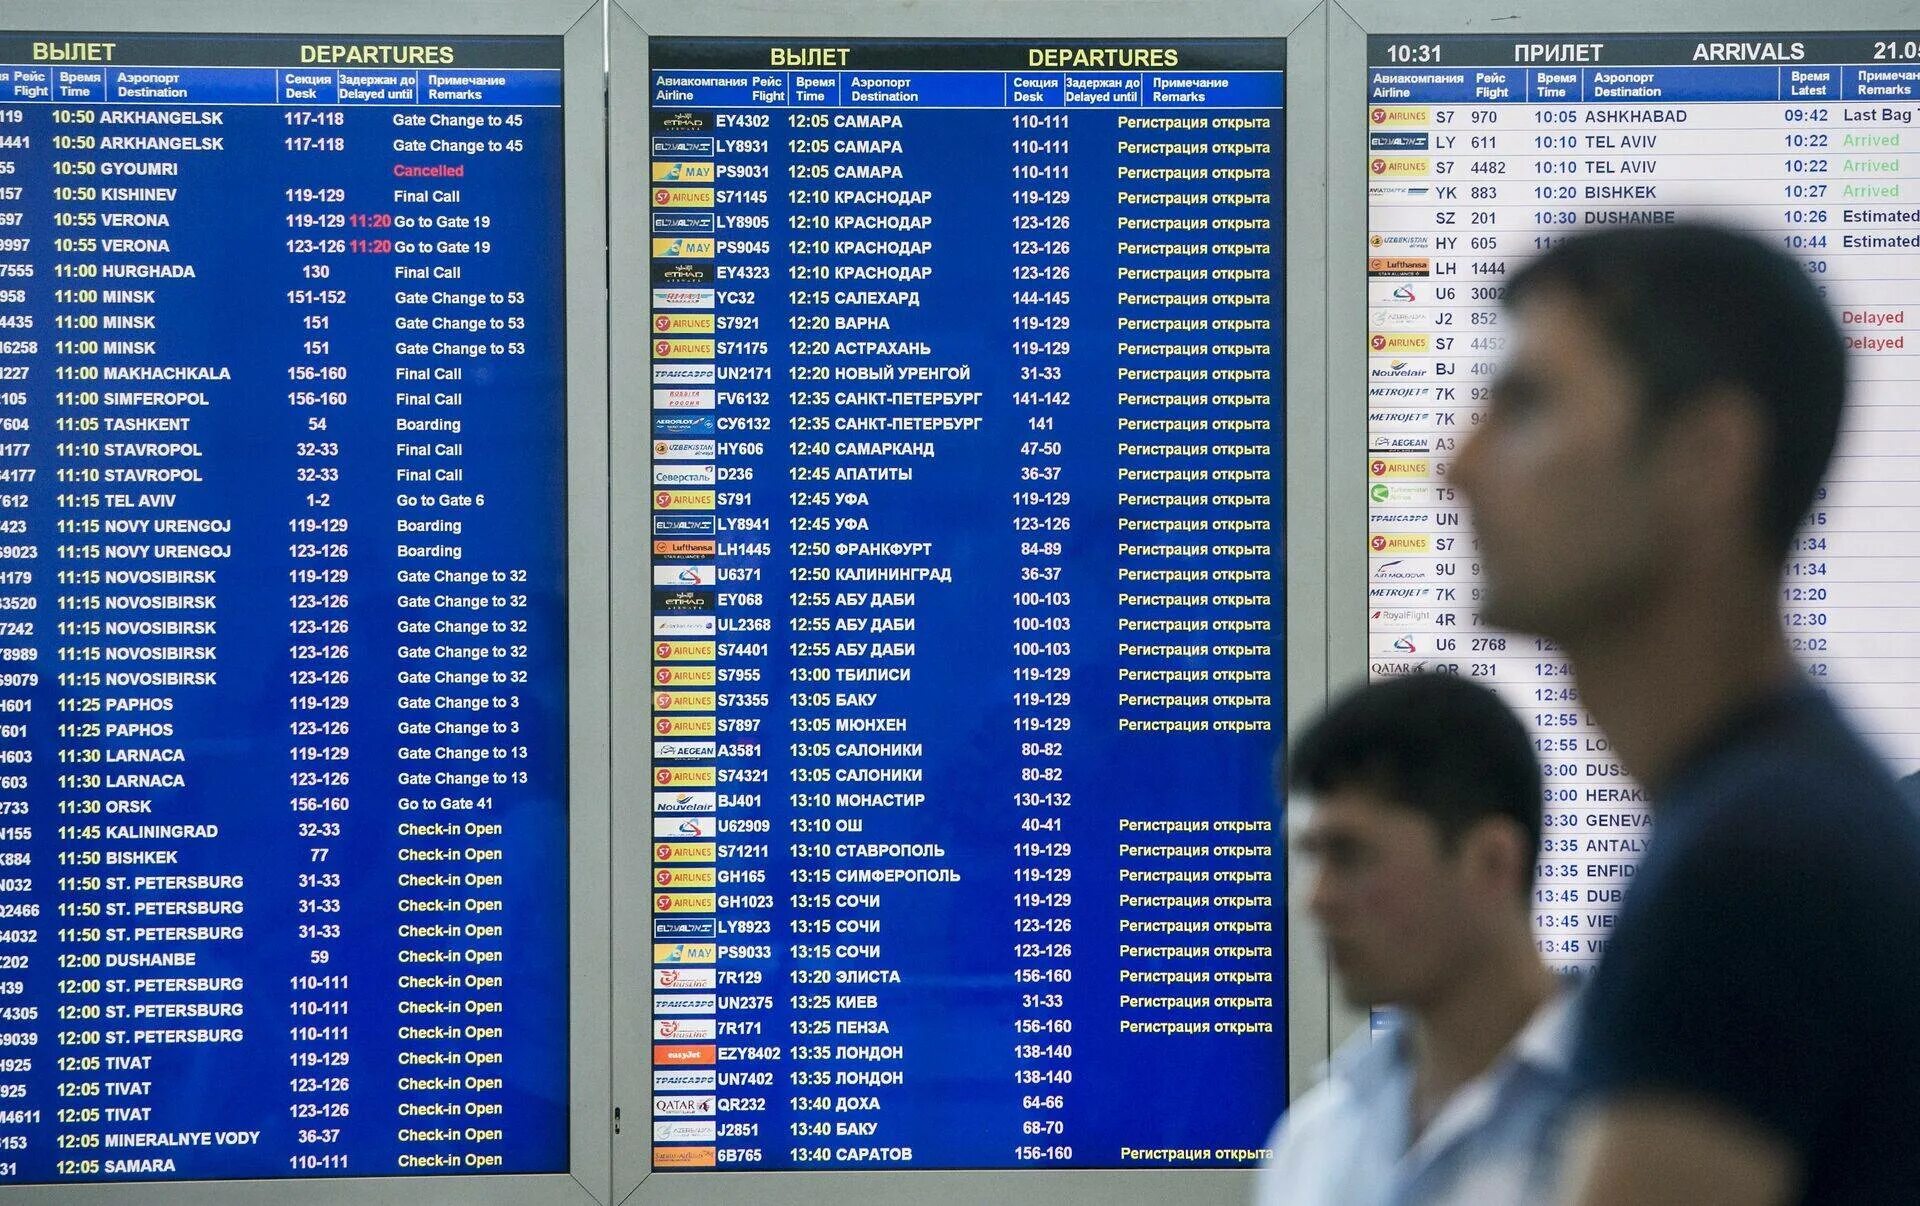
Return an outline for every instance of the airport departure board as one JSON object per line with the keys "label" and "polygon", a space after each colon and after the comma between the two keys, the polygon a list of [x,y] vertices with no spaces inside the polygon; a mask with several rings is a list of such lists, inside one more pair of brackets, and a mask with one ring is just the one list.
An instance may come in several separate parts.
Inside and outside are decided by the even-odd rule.
{"label": "airport departure board", "polygon": [[1278,40],[1095,42],[680,39],[650,39],[651,463],[617,470],[652,474],[653,1166],[665,1169],[1249,1166],[1285,1100],[1284,886],[1272,763],[1284,733],[1283,43]]}
{"label": "airport departure board", "polygon": [[1790,558],[1779,607],[1796,651],[1904,773],[1920,765],[1920,564],[1911,543],[1920,473],[1920,369],[1904,338],[1920,326],[1920,34],[1380,36],[1370,38],[1368,103],[1369,651],[1375,676],[1444,664],[1493,684],[1533,727],[1546,776],[1546,824],[1534,907],[1540,947],[1552,964],[1572,970],[1591,965],[1605,950],[1613,915],[1648,836],[1649,809],[1582,705],[1569,667],[1549,642],[1486,630],[1477,619],[1478,565],[1459,496],[1446,477],[1453,453],[1483,413],[1485,390],[1505,343],[1502,284],[1523,261],[1568,234],[1600,226],[1710,220],[1751,230],[1800,259],[1832,303],[1852,353],[1853,405],[1832,469]]}
{"label": "airport departure board", "polygon": [[0,34],[0,1183],[560,1170],[567,1148],[566,676],[560,41]]}

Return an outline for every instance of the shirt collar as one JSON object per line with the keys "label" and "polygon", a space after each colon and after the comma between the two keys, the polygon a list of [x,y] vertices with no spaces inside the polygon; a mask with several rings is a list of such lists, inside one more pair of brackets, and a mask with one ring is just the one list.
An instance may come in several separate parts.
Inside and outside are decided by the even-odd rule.
{"label": "shirt collar", "polygon": [[[1330,1064],[1330,1075],[1345,1082],[1357,1094],[1369,1094],[1410,1073],[1410,1022],[1399,1009],[1385,1009],[1381,1033],[1362,1032],[1343,1045]],[[1575,989],[1561,988],[1537,1009],[1513,1040],[1483,1075],[1497,1074],[1509,1064],[1558,1075],[1569,1067]]]}

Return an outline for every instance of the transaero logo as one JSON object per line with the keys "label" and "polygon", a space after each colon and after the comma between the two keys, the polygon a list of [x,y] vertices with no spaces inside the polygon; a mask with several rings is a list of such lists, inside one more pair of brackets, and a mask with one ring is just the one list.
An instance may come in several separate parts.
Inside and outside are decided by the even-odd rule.
{"label": "transaero logo", "polygon": [[715,384],[715,366],[711,363],[686,364],[655,362],[652,367],[652,381],[655,386],[710,386]]}

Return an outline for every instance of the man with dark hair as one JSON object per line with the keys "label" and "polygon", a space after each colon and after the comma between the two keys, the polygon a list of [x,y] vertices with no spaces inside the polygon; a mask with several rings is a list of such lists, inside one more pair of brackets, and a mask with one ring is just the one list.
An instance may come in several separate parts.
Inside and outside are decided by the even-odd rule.
{"label": "man with dark hair", "polygon": [[1920,827],[1885,768],[1797,666],[1779,608],[1784,565],[1837,439],[1845,390],[1844,341],[1818,292],[1794,261],[1753,238],[1705,226],[1634,227],[1571,238],[1533,262],[1508,287],[1514,341],[1485,418],[1453,469],[1472,511],[1485,579],[1485,622],[1551,637],[1571,661],[1583,702],[1654,803],[1655,833],[1582,1003],[1573,1069],[1582,1109],[1566,1200],[1578,1206],[1811,1202],[1873,1205],[1920,1200],[1920,1029],[1914,1026],[1920,973]]}
{"label": "man with dark hair", "polygon": [[1308,899],[1342,989],[1354,1005],[1398,1007],[1383,1034],[1359,1036],[1335,1057],[1328,1080],[1300,1100],[1281,1122],[1259,1184],[1262,1206],[1371,1206],[1390,1203],[1522,1206],[1551,1191],[1550,1135],[1565,1088],[1565,1006],[1533,943],[1530,901],[1541,827],[1542,783],[1527,731],[1490,691],[1452,675],[1422,674],[1370,684],[1339,700],[1296,742],[1289,761],[1290,801],[1293,840],[1314,866]]}

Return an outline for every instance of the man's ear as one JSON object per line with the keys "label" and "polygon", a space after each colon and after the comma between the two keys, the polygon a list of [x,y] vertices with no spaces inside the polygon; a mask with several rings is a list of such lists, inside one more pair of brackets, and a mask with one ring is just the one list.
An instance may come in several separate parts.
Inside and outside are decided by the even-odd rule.
{"label": "man's ear", "polygon": [[1472,825],[1460,838],[1459,857],[1472,880],[1491,900],[1510,901],[1532,887],[1536,856],[1521,825],[1507,817],[1486,817]]}
{"label": "man's ear", "polygon": [[1753,536],[1753,517],[1765,474],[1766,434],[1757,403],[1745,392],[1729,388],[1716,388],[1701,394],[1664,423],[1657,471],[1670,498],[1667,514],[1702,538],[1722,543],[1734,533]]}

